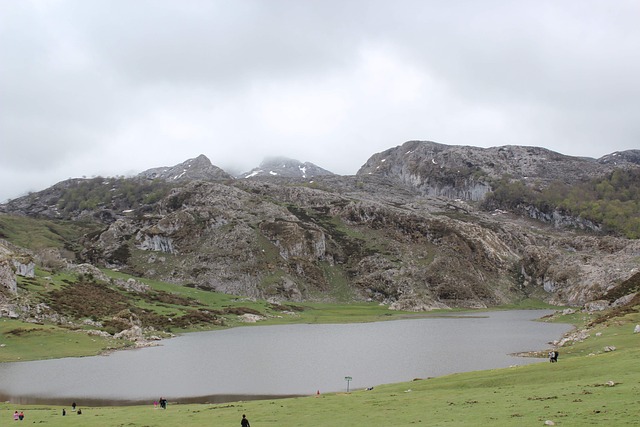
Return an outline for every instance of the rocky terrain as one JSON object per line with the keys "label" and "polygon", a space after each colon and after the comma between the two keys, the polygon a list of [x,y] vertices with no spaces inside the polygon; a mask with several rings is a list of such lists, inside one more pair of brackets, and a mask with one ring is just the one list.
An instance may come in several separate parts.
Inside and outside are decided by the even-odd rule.
{"label": "rocky terrain", "polygon": [[[533,296],[553,303],[579,305],[603,299],[640,270],[640,241],[577,228],[570,222],[545,221],[505,210],[483,210],[481,202],[492,190],[495,181],[506,176],[541,187],[557,181],[568,183],[605,175],[616,168],[639,168],[637,150],[606,156],[599,160],[566,156],[542,148],[509,146],[486,149],[413,141],[372,156],[355,176],[337,176],[320,169],[302,177],[300,165],[277,161],[283,168],[297,170],[293,175],[245,173],[248,178],[233,179],[202,156],[171,168],[152,169],[127,180],[100,179],[91,182],[84,195],[104,194],[92,206],[66,203],[84,183],[66,182],[0,206],[4,215],[19,215],[69,221],[92,221],[96,229],[75,242],[77,248],[58,255],[70,264],[86,263],[179,284],[276,301],[324,300],[329,301],[373,300],[399,309],[422,310],[451,307],[485,307]],[[0,279],[6,289],[15,289],[10,278],[20,271],[13,260],[20,256],[42,261],[44,249],[11,249],[0,252]],[[130,190],[154,182],[140,196]]]}
{"label": "rocky terrain", "polygon": [[426,141],[409,141],[402,145],[374,155],[358,170],[357,175],[379,175],[399,180],[414,188],[424,195],[434,195],[457,199],[480,201],[492,188],[492,182],[507,176],[514,180],[522,179],[539,186],[544,186],[554,182],[572,183],[604,175],[617,168],[640,167],[640,150],[613,153],[597,160],[589,158],[567,156],[540,147],[506,146],[487,148],[482,148],[467,146],[452,146]]}
{"label": "rocky terrain", "polygon": [[170,167],[160,167],[147,170],[140,173],[138,177],[149,179],[159,179],[171,182],[185,182],[195,180],[209,180],[232,179],[232,176],[223,170],[211,164],[210,160],[205,155],[201,155],[193,159],[190,159],[180,164]]}

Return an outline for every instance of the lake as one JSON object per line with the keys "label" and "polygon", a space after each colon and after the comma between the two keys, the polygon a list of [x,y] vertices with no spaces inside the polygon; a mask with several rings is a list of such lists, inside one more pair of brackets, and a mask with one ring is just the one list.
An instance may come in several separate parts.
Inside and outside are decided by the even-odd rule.
{"label": "lake", "polygon": [[116,352],[111,355],[0,364],[0,399],[18,403],[68,403],[74,399],[82,405],[100,404],[107,405],[154,401],[162,396],[170,401],[193,402],[218,402],[302,395],[346,390],[345,377],[351,376],[350,390],[459,372],[522,365],[547,360],[509,356],[511,353],[544,349],[570,329],[570,325],[531,321],[553,311],[546,310],[517,310],[355,324],[304,324],[277,326],[254,326],[188,334],[162,341],[160,346]]}

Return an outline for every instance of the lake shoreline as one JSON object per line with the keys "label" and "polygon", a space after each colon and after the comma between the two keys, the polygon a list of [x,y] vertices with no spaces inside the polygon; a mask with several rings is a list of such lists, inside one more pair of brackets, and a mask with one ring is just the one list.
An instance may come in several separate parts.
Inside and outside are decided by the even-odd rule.
{"label": "lake shoreline", "polygon": [[[534,321],[541,317],[523,310],[468,315],[440,316],[430,319],[395,319],[402,323],[390,322],[320,325],[316,324],[272,325],[261,328],[238,328],[195,334],[188,333],[167,341],[169,348],[158,350],[175,356],[164,366],[172,368],[155,372],[154,366],[166,364],[157,360],[157,351],[121,352],[102,358],[78,358],[19,363],[4,370],[5,386],[0,393],[0,399],[26,404],[64,404],[73,396],[86,396],[84,405],[121,406],[148,404],[163,395],[175,403],[222,403],[314,395],[318,389],[332,394],[340,389],[336,369],[320,366],[329,358],[343,368],[337,370],[354,376],[353,390],[407,381],[417,378],[433,378],[454,373],[503,368],[541,362],[545,359],[522,361],[515,360],[513,350],[534,345],[539,349],[548,337],[558,335]],[[210,366],[202,372],[181,371],[198,352],[217,362],[214,366],[204,362],[193,362],[194,366]],[[314,354],[322,351],[315,342],[348,332],[355,335],[347,340],[329,345],[326,354]],[[258,358],[248,366],[236,356],[245,351],[247,345],[257,347],[247,350]],[[66,372],[72,369],[77,378],[67,385],[68,375],[47,379],[51,372]],[[269,342],[277,342],[283,347],[278,354],[261,354],[270,346]],[[291,337],[302,353],[290,356],[286,342]],[[381,342],[395,348],[394,352],[383,355],[378,353]],[[460,340],[474,341],[472,350],[457,349]],[[496,325],[507,334],[500,338],[492,335]],[[548,324],[564,334],[568,325]],[[365,340],[354,344],[351,353],[344,351],[351,341]],[[296,341],[309,334],[313,337],[310,342]],[[212,348],[205,343],[212,338],[216,341]],[[408,335],[398,342],[393,341],[400,335]],[[317,366],[312,374],[306,366]],[[28,375],[35,375],[39,380],[30,380]],[[413,344],[415,337],[424,342]],[[263,356],[270,364],[264,366]],[[448,342],[444,348],[438,342]],[[219,346],[222,353],[214,353]],[[380,363],[387,367],[380,371]],[[304,360],[303,366],[294,366]]]}

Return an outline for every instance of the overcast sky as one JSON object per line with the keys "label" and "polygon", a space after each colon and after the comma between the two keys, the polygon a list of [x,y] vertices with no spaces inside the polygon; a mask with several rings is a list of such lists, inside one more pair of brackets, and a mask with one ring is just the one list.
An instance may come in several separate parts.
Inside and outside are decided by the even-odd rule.
{"label": "overcast sky", "polygon": [[203,153],[228,172],[248,172],[267,156],[280,155],[313,163],[338,174],[354,174],[373,154],[415,139],[474,146],[529,145],[545,147],[569,155],[596,157],[615,151],[640,148],[640,3],[636,0],[467,1],[391,0],[149,0],[0,0],[0,202],[40,190],[70,177],[130,175],[156,166],[171,166]]}

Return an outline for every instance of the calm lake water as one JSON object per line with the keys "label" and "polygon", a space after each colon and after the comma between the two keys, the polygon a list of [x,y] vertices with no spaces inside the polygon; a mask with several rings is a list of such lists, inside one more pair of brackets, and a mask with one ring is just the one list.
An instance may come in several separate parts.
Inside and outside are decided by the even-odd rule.
{"label": "calm lake water", "polygon": [[20,403],[69,403],[72,399],[81,404],[117,404],[141,401],[148,402],[163,396],[171,401],[217,402],[281,396],[314,394],[318,390],[325,392],[346,390],[345,376],[353,377],[349,385],[351,390],[383,384],[442,375],[450,373],[528,364],[547,360],[508,356],[515,352],[545,349],[550,341],[560,338],[572,326],[530,321],[552,312],[540,310],[512,311],[480,313],[469,315],[356,324],[263,326],[244,327],[225,330],[187,334],[163,341],[161,346],[119,352],[102,356],[0,364],[0,399]]}

